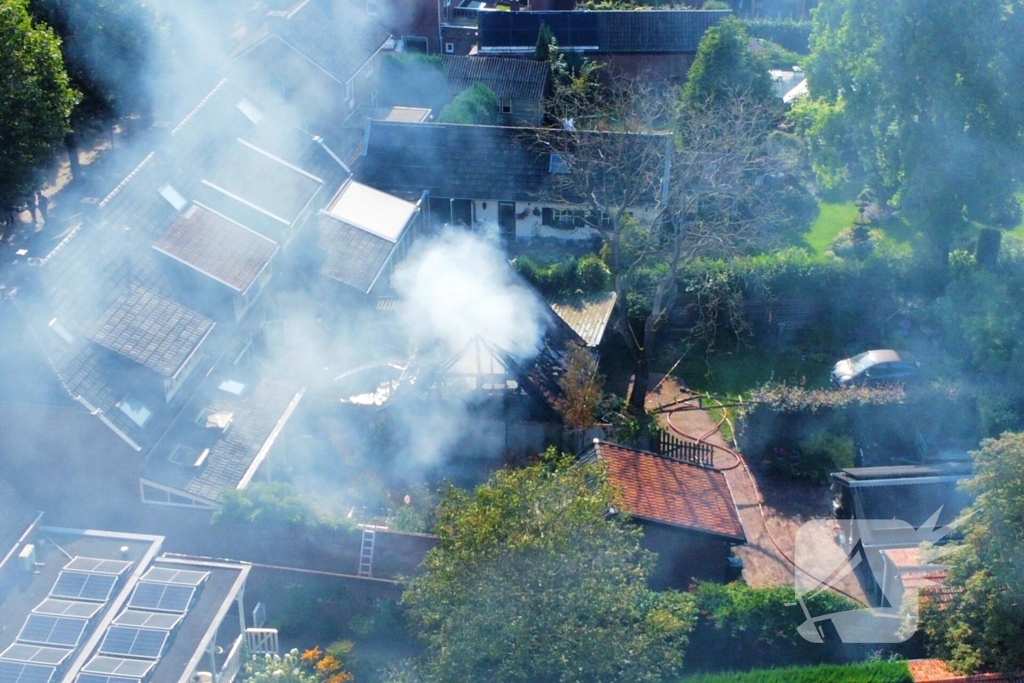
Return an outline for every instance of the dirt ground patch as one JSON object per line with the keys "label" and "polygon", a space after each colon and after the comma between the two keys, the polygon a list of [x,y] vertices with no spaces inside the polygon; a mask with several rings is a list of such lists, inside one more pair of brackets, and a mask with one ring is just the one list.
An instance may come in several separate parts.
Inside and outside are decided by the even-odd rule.
{"label": "dirt ground patch", "polygon": [[[828,487],[770,476],[753,463],[748,464],[730,453],[736,447],[725,442],[709,412],[696,401],[696,395],[671,376],[662,379],[647,396],[647,408],[655,415],[663,428],[692,439],[704,440],[715,446],[715,466],[723,470],[732,492],[748,543],[734,551],[744,562],[743,578],[751,587],[793,585],[796,568],[793,561],[798,530],[808,522],[812,522],[801,535],[802,548],[812,546],[811,552],[802,552],[803,572],[824,580],[832,569],[842,563],[845,555],[832,536],[834,522],[830,515],[830,497]],[[858,580],[851,573],[837,584],[840,589],[859,601],[867,602],[867,597]]]}

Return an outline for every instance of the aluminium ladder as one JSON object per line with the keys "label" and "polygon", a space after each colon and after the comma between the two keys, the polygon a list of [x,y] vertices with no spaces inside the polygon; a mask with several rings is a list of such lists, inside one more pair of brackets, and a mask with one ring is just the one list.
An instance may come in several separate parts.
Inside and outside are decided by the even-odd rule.
{"label": "aluminium ladder", "polygon": [[375,529],[364,527],[362,537],[358,574],[359,577],[372,577],[372,568],[375,539]]}

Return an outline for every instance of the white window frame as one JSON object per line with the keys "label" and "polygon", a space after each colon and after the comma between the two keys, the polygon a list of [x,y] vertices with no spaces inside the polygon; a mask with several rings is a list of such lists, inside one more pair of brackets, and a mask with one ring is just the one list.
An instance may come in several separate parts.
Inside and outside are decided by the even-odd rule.
{"label": "white window frame", "polygon": [[446,54],[454,54],[455,50],[454,42],[445,42],[444,49]]}

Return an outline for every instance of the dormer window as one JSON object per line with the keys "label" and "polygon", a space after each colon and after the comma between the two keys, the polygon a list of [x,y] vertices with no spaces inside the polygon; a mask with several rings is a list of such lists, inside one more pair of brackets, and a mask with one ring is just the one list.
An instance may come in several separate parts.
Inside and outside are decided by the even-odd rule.
{"label": "dormer window", "polygon": [[172,463],[186,467],[198,468],[203,465],[210,452],[209,448],[202,449],[201,451],[178,443],[168,457],[168,460]]}
{"label": "dormer window", "polygon": [[567,157],[557,153],[553,153],[550,155],[549,166],[549,173],[554,174],[568,174],[570,171]]}
{"label": "dormer window", "polygon": [[117,408],[139,427],[144,427],[152,415],[151,411],[147,408],[138,400],[130,396],[126,396],[117,404]]}
{"label": "dormer window", "polygon": [[188,204],[187,200],[172,186],[169,183],[162,186],[158,189],[159,194],[175,209],[175,211],[181,212]]}
{"label": "dormer window", "polygon": [[207,409],[200,412],[197,418],[197,424],[206,428],[215,429],[226,431],[230,425],[233,419],[233,412],[227,411],[216,411]]}
{"label": "dormer window", "polygon": [[263,116],[259,109],[251,102],[247,98],[242,98],[236,105],[237,109],[250,120],[253,124],[257,124],[262,120]]}

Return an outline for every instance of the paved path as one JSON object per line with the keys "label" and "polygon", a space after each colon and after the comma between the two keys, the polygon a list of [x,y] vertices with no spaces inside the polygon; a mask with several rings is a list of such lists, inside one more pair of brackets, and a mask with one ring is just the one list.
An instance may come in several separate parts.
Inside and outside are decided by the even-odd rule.
{"label": "paved path", "polygon": [[[763,478],[757,483],[770,500],[785,500],[790,511],[785,513],[768,504],[764,504],[764,517],[759,506],[763,499],[744,463],[737,465],[735,456],[715,448],[715,465],[723,470],[731,490],[748,543],[736,549],[736,553],[744,562],[743,579],[750,586],[794,585],[795,567],[787,557],[794,558],[794,542],[798,529],[807,522],[814,521],[805,531],[802,540],[813,544],[815,560],[803,568],[812,575],[823,578],[843,560],[842,551],[832,539],[832,521],[828,516],[827,488],[794,482],[781,482]],[[706,441],[716,446],[732,448],[725,441],[708,411],[697,408],[694,402],[684,404],[693,408],[670,413],[672,425],[690,437],[697,438],[710,433]],[[674,378],[667,377],[647,395],[647,408],[656,414],[660,424],[670,432],[668,407],[693,395]],[[859,600],[866,600],[863,588],[851,574],[838,583],[840,588]]]}

